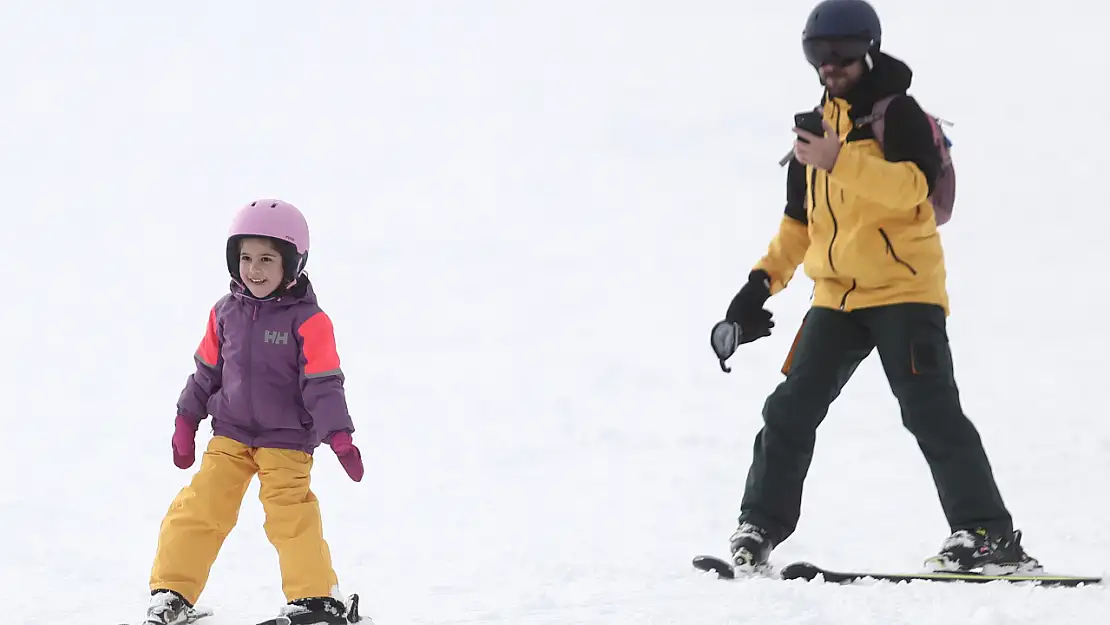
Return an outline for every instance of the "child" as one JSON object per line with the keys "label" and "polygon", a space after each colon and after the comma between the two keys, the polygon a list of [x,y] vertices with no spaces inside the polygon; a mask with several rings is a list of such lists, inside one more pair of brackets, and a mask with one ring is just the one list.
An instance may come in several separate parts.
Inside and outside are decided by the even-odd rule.
{"label": "child", "polygon": [[297,625],[357,622],[357,595],[344,604],[323,534],[319,504],[309,485],[314,449],[322,442],[329,444],[351,479],[358,482],[364,474],[360,452],[352,442],[353,423],[348,413],[331,321],[319,306],[304,270],[309,248],[308,224],[297,208],[283,201],[267,199],[250,203],[235,216],[227,243],[227,263],[232,280],[229,292],[211,308],[206,332],[195,355],[196,367],[179,398],[172,446],[174,463],[182,470],[193,465],[198,423],[211,414],[213,435],[192,482],[180,491],[162,522],[150,580],[151,599],[146,624],[165,625],[188,622],[224,539],[235,525],[243,497],[253,476],[258,473],[267,537],[277,551],[287,605],[280,612]]}

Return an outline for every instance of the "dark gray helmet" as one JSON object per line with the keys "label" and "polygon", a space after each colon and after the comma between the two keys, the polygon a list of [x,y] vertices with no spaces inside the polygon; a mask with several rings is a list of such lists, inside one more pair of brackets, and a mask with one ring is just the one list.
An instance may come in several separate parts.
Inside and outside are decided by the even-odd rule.
{"label": "dark gray helmet", "polygon": [[815,67],[828,63],[846,64],[861,59],[869,53],[878,52],[881,42],[881,24],[875,9],[866,0],[823,0],[814,7],[808,17],[802,34],[803,50],[808,62]]}

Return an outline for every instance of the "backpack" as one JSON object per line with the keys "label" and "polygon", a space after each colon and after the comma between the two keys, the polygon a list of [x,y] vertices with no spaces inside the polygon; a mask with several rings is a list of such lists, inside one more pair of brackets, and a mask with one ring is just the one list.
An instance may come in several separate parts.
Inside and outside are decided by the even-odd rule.
{"label": "backpack", "polygon": [[[941,167],[932,192],[928,198],[934,209],[937,225],[943,225],[951,219],[954,206],[956,181],[955,170],[950,151],[952,143],[943,130],[942,125],[948,122],[926,113],[933,134],[934,146],[938,151],[941,161]],[[872,114],[857,122],[857,127],[872,124],[874,135],[880,146],[883,147],[884,122],[883,117],[888,104],[897,96],[888,96],[877,101],[872,108]]]}
{"label": "backpack", "polygon": [[[951,218],[954,206],[956,181],[954,165],[950,153],[952,143],[943,130],[942,124],[951,124],[932,115],[926,114],[932,130],[935,146],[941,158],[942,165],[932,192],[927,198],[933,206],[938,226],[947,223]],[[877,101],[873,106],[871,114],[858,121],[856,126],[860,127],[872,123],[874,135],[880,146],[883,147],[884,120],[883,116],[888,105],[896,96],[888,96]],[[792,149],[779,162],[780,166],[786,166],[794,156]],[[820,106],[813,110],[820,111]]]}

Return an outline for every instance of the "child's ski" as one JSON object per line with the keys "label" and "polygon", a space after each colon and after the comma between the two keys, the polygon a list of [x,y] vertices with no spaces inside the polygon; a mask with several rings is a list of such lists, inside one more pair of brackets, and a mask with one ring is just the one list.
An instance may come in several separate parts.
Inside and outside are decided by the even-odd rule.
{"label": "child's ski", "polygon": [[[190,625],[207,617],[210,617],[214,615],[214,611],[212,608],[202,607],[196,607],[189,610],[187,618],[183,622],[184,625]],[[147,625],[148,621],[144,621],[139,625]],[[125,623],[121,625],[131,625],[126,623]]]}

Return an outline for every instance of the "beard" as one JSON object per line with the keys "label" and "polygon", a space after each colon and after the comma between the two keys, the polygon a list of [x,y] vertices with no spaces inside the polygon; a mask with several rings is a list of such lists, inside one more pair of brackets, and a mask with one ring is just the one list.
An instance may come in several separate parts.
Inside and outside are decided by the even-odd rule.
{"label": "beard", "polygon": [[842,97],[846,95],[854,85],[855,81],[844,71],[833,71],[822,76],[822,85],[826,87],[831,95],[835,97]]}

